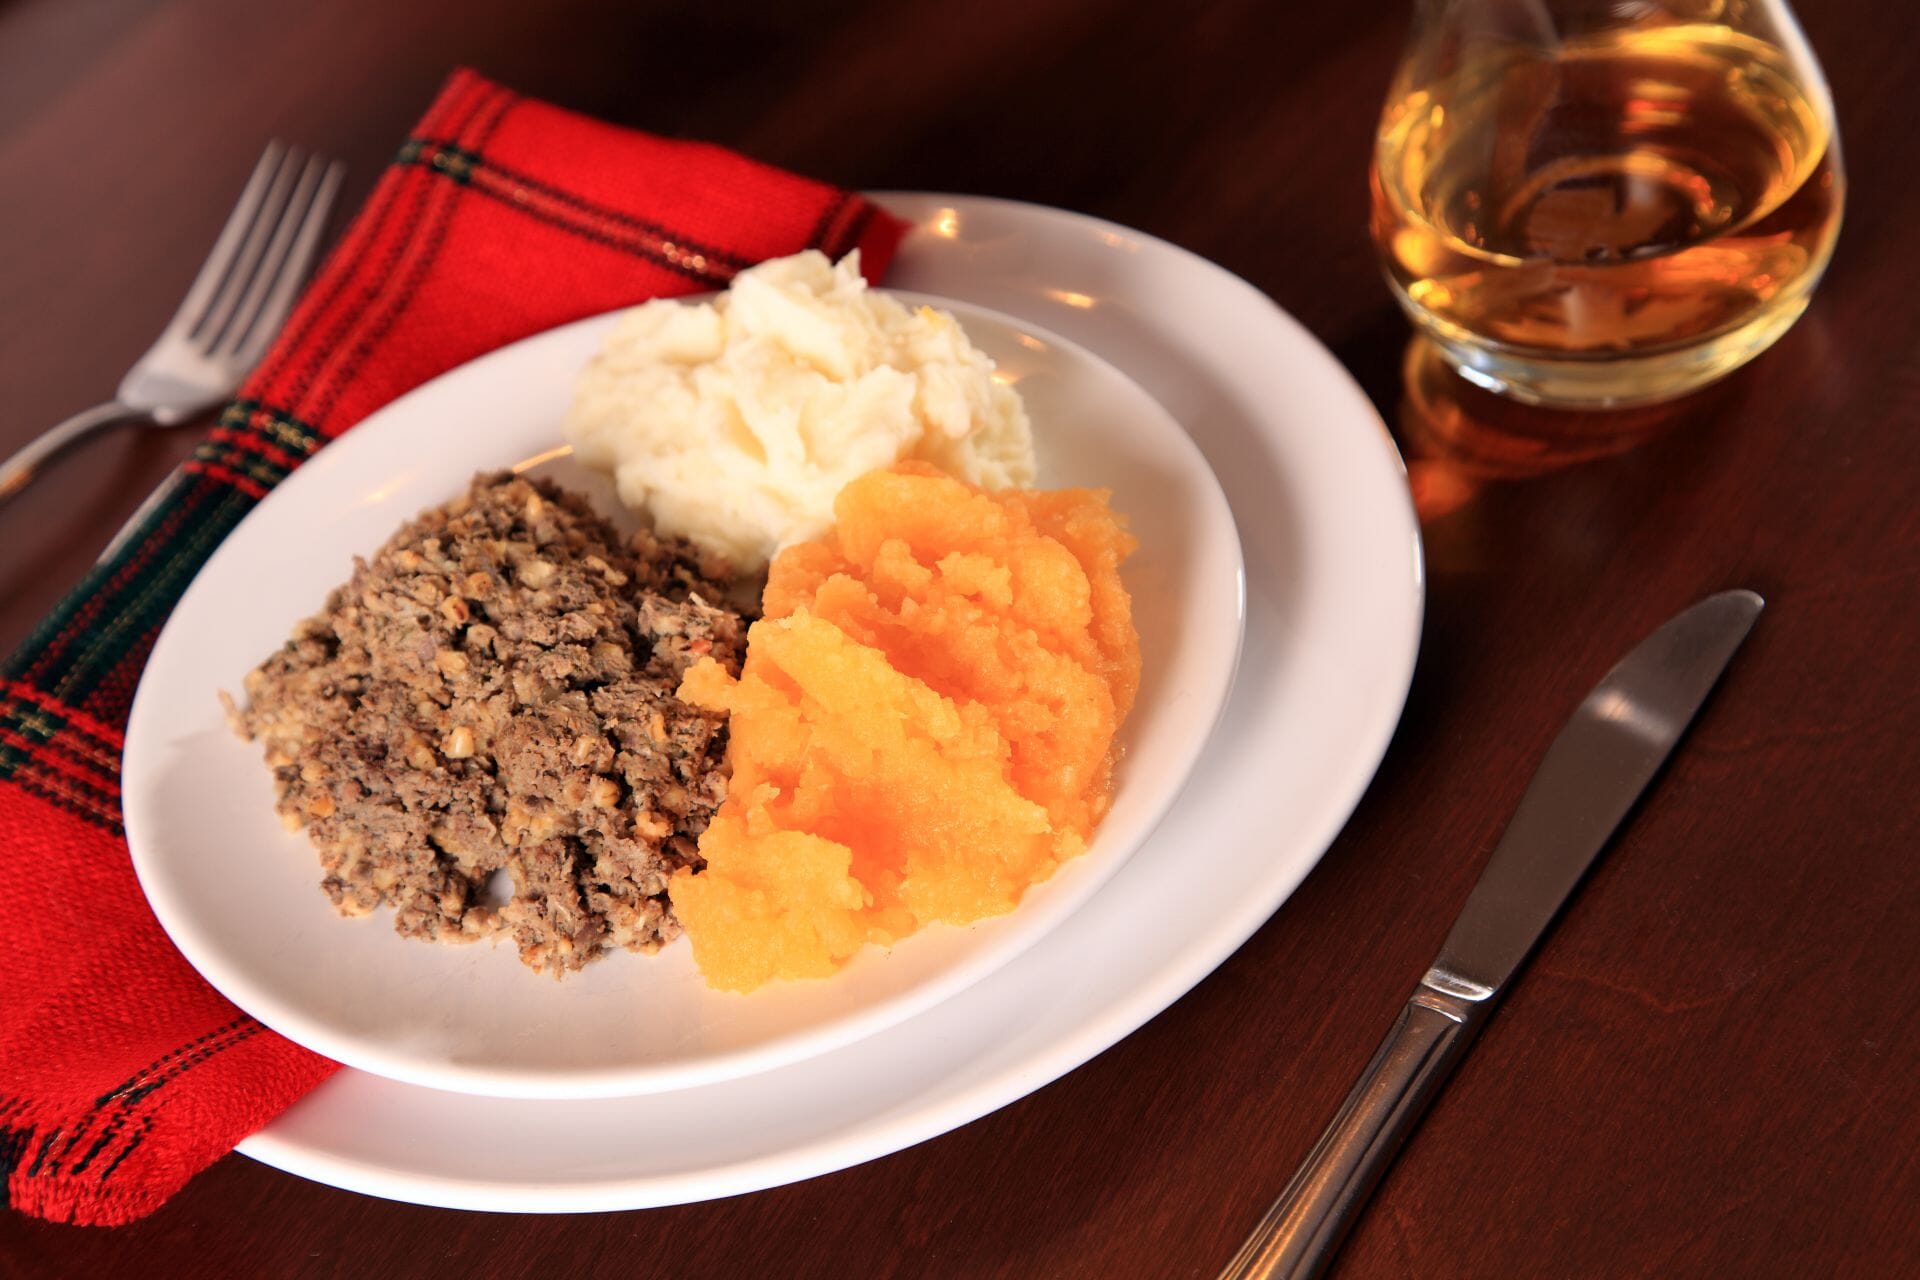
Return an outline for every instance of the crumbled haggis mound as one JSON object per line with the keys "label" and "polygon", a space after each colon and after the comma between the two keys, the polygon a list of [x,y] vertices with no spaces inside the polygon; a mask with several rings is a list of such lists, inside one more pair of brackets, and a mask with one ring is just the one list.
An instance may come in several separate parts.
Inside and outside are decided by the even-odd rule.
{"label": "crumbled haggis mound", "polygon": [[[689,706],[674,696],[683,673],[701,657],[738,671],[746,623],[725,601],[724,568],[682,543],[640,534],[626,542],[580,498],[548,483],[501,474],[477,477],[466,494],[407,523],[244,682],[249,705],[230,710],[237,730],[262,744],[278,785],[278,810],[290,830],[305,827],[320,854],[325,891],[344,915],[390,905],[401,934],[450,941],[510,933],[525,963],[538,970],[567,971],[614,947],[650,951],[679,932],[665,892],[672,872],[701,865],[695,844],[726,792],[724,714]],[[512,878],[512,900],[498,908],[485,905],[487,882],[503,867]]]}

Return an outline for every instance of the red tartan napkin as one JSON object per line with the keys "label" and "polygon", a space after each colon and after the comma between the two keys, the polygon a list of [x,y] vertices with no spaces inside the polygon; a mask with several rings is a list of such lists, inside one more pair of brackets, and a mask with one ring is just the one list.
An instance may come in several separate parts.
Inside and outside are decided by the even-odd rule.
{"label": "red tartan napkin", "polygon": [[870,279],[885,271],[904,227],[864,199],[706,145],[666,140],[592,121],[525,99],[464,70],[451,78],[308,291],[278,342],[123,550],[95,570],[0,670],[0,938],[0,1168],[11,1205],[48,1219],[114,1225],[151,1212],[191,1177],[337,1070],[337,1065],[278,1037],[220,997],[180,957],[154,921],[130,868],[121,823],[118,762],[132,693],[161,623],[198,568],[250,507],[304,458],[388,401],[449,368],[535,331],[648,298],[715,289],[753,262],[815,246],[836,258],[857,246]]}

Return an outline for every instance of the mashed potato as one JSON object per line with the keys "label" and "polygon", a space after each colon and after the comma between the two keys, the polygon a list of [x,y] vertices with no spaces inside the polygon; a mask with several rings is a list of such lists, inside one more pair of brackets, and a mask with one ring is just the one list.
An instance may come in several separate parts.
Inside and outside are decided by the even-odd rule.
{"label": "mashed potato", "polygon": [[707,303],[650,302],[626,314],[581,376],[564,431],[582,463],[614,474],[622,501],[650,512],[660,533],[682,536],[728,557],[738,572],[756,572],[784,545],[817,537],[833,523],[833,501],[843,486],[862,474],[909,459],[928,461],[970,483],[992,489],[1031,484],[1035,471],[1029,423],[1017,392],[992,380],[993,366],[949,314],[925,307],[913,309],[867,290],[854,253],[836,265],[815,250],[761,264],[738,275],[727,293]]}

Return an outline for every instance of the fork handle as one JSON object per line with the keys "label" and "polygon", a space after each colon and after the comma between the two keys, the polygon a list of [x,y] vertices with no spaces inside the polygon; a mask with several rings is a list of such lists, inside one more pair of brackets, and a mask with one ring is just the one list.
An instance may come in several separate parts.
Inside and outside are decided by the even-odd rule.
{"label": "fork handle", "polygon": [[0,504],[26,487],[44,464],[69,446],[104,426],[143,415],[116,400],[78,413],[44,432],[0,464]]}
{"label": "fork handle", "polygon": [[1321,1273],[1333,1257],[1352,1222],[1398,1150],[1473,1039],[1485,1010],[1422,987],[1410,1000],[1318,1143],[1242,1248],[1220,1274],[1220,1280],[1307,1280]]}

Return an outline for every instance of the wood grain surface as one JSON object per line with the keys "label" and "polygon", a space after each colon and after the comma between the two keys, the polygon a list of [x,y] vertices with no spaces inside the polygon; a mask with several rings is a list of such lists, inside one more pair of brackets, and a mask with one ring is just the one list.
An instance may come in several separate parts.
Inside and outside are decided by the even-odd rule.
{"label": "wood grain surface", "polygon": [[[626,124],[714,140],[845,185],[978,192],[1062,205],[1140,227],[1217,260],[1277,298],[1353,369],[1403,442],[1424,521],[1431,576],[1427,629],[1406,720],[1356,817],[1297,895],[1222,968],[1158,1019],[1058,1083],[954,1133],[870,1164],[773,1191],[681,1208],[566,1218],[472,1214],[390,1203],[307,1183],[234,1155],[147,1221],[113,1231],[52,1226],[0,1211],[0,1274],[15,1276],[1207,1277],[1215,1273],[1310,1146],[1444,935],[1546,742],[1588,684],[1657,621],[1710,590],[1749,585],[1771,605],[1694,734],[1573,905],[1379,1191],[1336,1268],[1340,1277],[1894,1277],[1920,1269],[1920,507],[1920,188],[1908,99],[1920,48],[1870,0],[1816,0],[1801,15],[1834,87],[1853,186],[1841,246],[1812,310],[1779,348],[1720,388],[1662,413],[1577,421],[1454,397],[1404,361],[1408,333],[1379,279],[1364,229],[1370,134],[1406,22],[1402,3],[1258,0],[1191,6],[1064,0],[956,4],[466,0],[12,0],[0,16],[0,453],[110,390],[170,314],[266,137],[278,135],[347,159],[355,205],[450,66],[467,62],[523,91]],[[78,452],[0,514],[0,647],[11,647],[58,598],[196,434],[127,428]]]}

